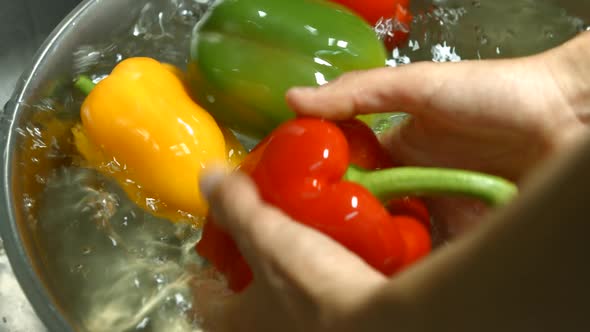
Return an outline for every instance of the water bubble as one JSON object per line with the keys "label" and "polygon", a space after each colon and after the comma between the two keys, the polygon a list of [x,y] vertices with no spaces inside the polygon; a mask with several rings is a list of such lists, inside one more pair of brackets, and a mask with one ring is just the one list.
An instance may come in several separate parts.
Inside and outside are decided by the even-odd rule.
{"label": "water bubble", "polygon": [[29,210],[33,208],[35,204],[35,199],[30,196],[31,195],[25,194],[23,196],[23,208],[24,206],[25,210]]}
{"label": "water bubble", "polygon": [[167,280],[166,276],[165,276],[161,274],[157,274],[154,277],[154,281],[155,279],[156,283],[160,285],[167,284],[168,280]]}
{"label": "water bubble", "polygon": [[477,36],[477,40],[480,45],[487,45],[489,41],[489,36],[484,33],[482,33]]}
{"label": "water bubble", "polygon": [[553,39],[555,37],[555,33],[552,31],[545,31],[544,36],[545,34],[545,38],[549,39]]}
{"label": "water bubble", "polygon": [[89,246],[87,247],[82,248],[82,255],[90,255],[92,253],[93,249],[93,248]]}
{"label": "water bubble", "polygon": [[141,330],[145,329],[148,325],[150,321],[149,317],[146,317],[142,319],[140,323],[137,324],[136,328],[137,330]]}
{"label": "water bubble", "polygon": [[396,67],[402,65],[406,65],[412,62],[409,56],[401,54],[399,48],[395,48],[392,53],[392,58],[388,60],[387,59],[386,65],[390,67]]}
{"label": "water bubble", "polygon": [[75,264],[77,265],[73,265],[70,270],[73,273],[81,273],[84,269],[84,265],[82,264]]}
{"label": "water bubble", "polygon": [[118,239],[112,236],[110,236],[108,237],[111,242],[113,247],[117,247],[119,244],[118,240],[116,240]]}
{"label": "water bubble", "polygon": [[39,174],[35,174],[34,179],[35,177],[35,182],[39,184],[43,184],[42,185],[46,184],[46,178],[42,176]]}
{"label": "water bubble", "polygon": [[149,197],[145,199],[146,203],[146,206],[151,210],[155,212],[158,211],[158,207],[160,202],[158,199]]}
{"label": "water bubble", "polygon": [[436,45],[432,47],[432,58],[434,62],[457,62],[461,61],[461,57],[456,53],[456,48],[449,46],[445,43]]}

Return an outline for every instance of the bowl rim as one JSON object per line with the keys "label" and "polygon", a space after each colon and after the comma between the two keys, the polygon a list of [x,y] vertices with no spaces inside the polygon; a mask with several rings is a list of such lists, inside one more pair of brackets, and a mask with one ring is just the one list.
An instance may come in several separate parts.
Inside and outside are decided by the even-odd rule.
{"label": "bowl rim", "polygon": [[0,109],[0,116],[3,122],[0,126],[0,145],[3,153],[0,168],[1,179],[0,206],[0,232],[7,256],[17,280],[24,293],[37,315],[49,331],[71,332],[75,330],[58,308],[48,290],[35,271],[29,254],[22,244],[23,240],[16,221],[15,212],[15,203],[11,194],[13,185],[14,155],[11,151],[16,144],[15,126],[19,123],[22,107],[31,83],[34,79],[35,74],[43,63],[51,48],[58,42],[65,31],[82,15],[92,6],[95,0],[84,0],[65,16],[49,35],[34,55],[32,62],[23,73],[17,83],[11,97],[3,109]]}

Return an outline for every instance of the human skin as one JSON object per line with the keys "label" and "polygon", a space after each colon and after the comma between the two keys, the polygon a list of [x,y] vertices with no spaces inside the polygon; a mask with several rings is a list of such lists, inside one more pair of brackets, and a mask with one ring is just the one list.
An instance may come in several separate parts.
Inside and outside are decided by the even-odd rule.
{"label": "human skin", "polygon": [[[331,239],[294,221],[260,199],[251,180],[243,174],[213,171],[203,178],[201,185],[216,221],[233,236],[254,273],[254,282],[244,293],[213,298],[204,289],[196,289],[196,301],[206,325],[213,331],[470,331],[590,331],[586,302],[590,295],[590,265],[586,256],[590,249],[587,198],[590,193],[590,137],[587,133],[587,123],[590,112],[590,33],[585,33],[561,47],[539,55],[521,59],[440,64],[425,63],[349,74],[319,89],[294,89],[288,95],[288,101],[299,114],[344,120],[357,114],[398,111],[409,112],[413,117],[398,129],[384,137],[382,141],[396,159],[408,164],[465,168],[498,174],[518,181],[523,193],[510,207],[491,213],[471,231],[455,239],[415,265],[391,278],[384,277]],[[444,220],[449,205],[443,202],[436,211]]]}

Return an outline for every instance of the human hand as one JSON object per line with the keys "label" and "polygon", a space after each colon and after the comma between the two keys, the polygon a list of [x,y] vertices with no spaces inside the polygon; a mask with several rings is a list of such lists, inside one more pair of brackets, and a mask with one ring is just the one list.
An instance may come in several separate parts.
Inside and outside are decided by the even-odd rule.
{"label": "human hand", "polygon": [[386,282],[386,278],[369,266],[362,260],[328,237],[294,221],[280,211],[264,203],[260,198],[251,179],[243,174],[226,175],[215,173],[203,178],[202,191],[211,203],[211,211],[214,220],[231,235],[254,273],[253,283],[241,294],[220,297],[218,290],[200,285],[194,286],[197,315],[203,316],[206,329],[213,332],[263,331],[337,331],[342,332],[360,330],[365,321],[363,317],[373,296]]}
{"label": "human hand", "polygon": [[[537,56],[512,60],[490,61],[469,61],[443,64],[419,63],[397,68],[387,68],[346,74],[323,87],[291,90],[286,98],[296,112],[303,115],[319,116],[336,120],[347,119],[360,114],[403,112],[411,115],[408,121],[385,135],[381,140],[395,160],[407,165],[462,168],[499,175],[518,182],[535,166],[579,137],[586,131],[590,101],[590,85],[588,81],[590,64],[589,34],[584,34],[564,46]],[[473,214],[480,216],[484,211],[482,206],[461,200],[435,200],[431,206],[434,215],[448,225],[451,218],[456,229],[469,224]]]}

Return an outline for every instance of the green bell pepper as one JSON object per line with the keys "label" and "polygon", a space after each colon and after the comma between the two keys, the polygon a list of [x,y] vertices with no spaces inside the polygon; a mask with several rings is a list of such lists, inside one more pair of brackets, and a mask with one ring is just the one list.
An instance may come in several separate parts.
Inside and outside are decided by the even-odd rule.
{"label": "green bell pepper", "polygon": [[193,94],[199,104],[210,112],[222,124],[242,134],[255,138],[262,138],[280,124],[296,115],[288,108],[285,98],[286,91],[293,86],[315,86],[322,85],[348,71],[368,69],[385,66],[386,58],[385,48],[371,27],[362,19],[343,7],[321,0],[222,0],[213,5],[194,29],[191,50],[191,59],[188,69],[188,76]]}

